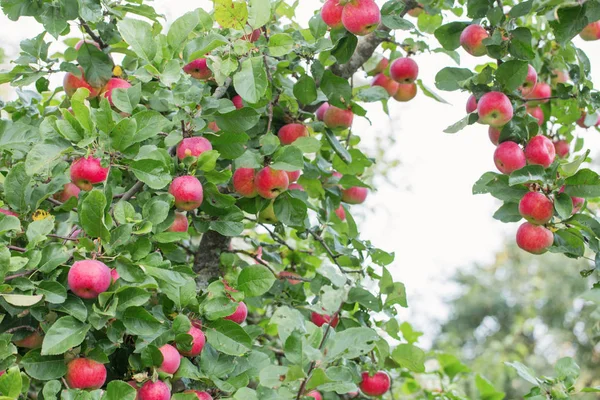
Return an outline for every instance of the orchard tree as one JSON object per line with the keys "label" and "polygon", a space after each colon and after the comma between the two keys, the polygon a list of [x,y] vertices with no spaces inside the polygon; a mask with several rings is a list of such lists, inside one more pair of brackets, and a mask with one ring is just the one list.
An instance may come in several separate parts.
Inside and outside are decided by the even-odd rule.
{"label": "orchard tree", "polygon": [[[196,9],[165,26],[162,17],[142,1],[57,0],[45,1],[0,0],[4,13],[12,20],[31,15],[44,26],[44,33],[22,42],[12,70],[0,75],[0,82],[19,87],[18,99],[3,105],[0,132],[2,199],[0,270],[4,282],[1,293],[0,392],[5,398],[185,400],[218,398],[284,400],[412,396],[419,398],[462,398],[452,384],[469,370],[454,357],[440,353],[428,356],[415,345],[420,333],[394,319],[398,307],[407,307],[404,287],[386,268],[395,258],[360,236],[351,208],[366,201],[370,188],[365,179],[375,161],[360,151],[360,133],[352,130],[353,119],[366,116],[361,102],[410,101],[420,91],[439,101],[444,101],[418,79],[419,54],[426,51],[442,52],[458,62],[460,45],[472,56],[486,57],[476,72],[449,66],[435,76],[437,89],[470,91],[469,115],[446,130],[451,133],[476,122],[489,125],[499,173],[486,173],[474,188],[506,201],[496,216],[506,222],[527,218],[517,234],[517,244],[529,252],[557,251],[572,257],[584,257],[585,245],[597,252],[600,227],[585,201],[600,196],[600,177],[582,166],[589,153],[568,156],[584,146],[575,136],[575,121],[588,128],[596,124],[600,98],[590,82],[588,58],[569,41],[579,33],[586,40],[598,38],[599,2],[526,1],[522,2],[462,1],[391,0],[380,7],[371,0],[328,0],[309,21],[295,21],[295,5],[267,0],[215,0],[213,10]],[[576,365],[568,360],[559,364],[555,386],[519,368],[535,386],[533,393],[568,396],[574,389]],[[483,377],[475,378],[482,398],[503,398]],[[422,386],[419,377],[427,357],[436,358],[439,366]],[[362,69],[374,77],[372,86],[354,87],[351,77]],[[433,32],[442,47],[430,46],[420,37]],[[56,87],[50,77],[60,74],[63,86]],[[453,14],[464,19],[442,25]]]}

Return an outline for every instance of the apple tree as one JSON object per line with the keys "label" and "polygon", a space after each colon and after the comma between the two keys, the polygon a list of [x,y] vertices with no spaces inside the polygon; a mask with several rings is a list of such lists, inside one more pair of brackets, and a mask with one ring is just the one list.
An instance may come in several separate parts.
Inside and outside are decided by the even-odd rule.
{"label": "apple tree", "polygon": [[[582,150],[573,123],[591,127],[600,100],[590,81],[590,63],[570,41],[576,34],[597,38],[594,22],[600,18],[598,1],[564,5],[559,1],[492,2],[488,0],[450,1],[389,1],[380,7],[371,0],[329,1],[308,21],[295,21],[296,4],[265,0],[215,0],[212,9],[199,8],[167,23],[144,1],[55,0],[45,1],[0,0],[3,12],[12,20],[34,16],[45,32],[22,42],[12,70],[0,74],[0,82],[17,87],[18,99],[3,104],[0,125],[0,245],[0,308],[0,393],[4,398],[165,400],[170,399],[345,399],[372,396],[463,399],[452,384],[470,370],[450,354],[427,354],[415,345],[421,334],[396,319],[397,307],[408,307],[403,283],[395,282],[387,268],[395,257],[362,238],[351,212],[368,198],[370,172],[375,161],[361,150],[360,133],[352,130],[353,119],[367,116],[361,102],[411,101],[419,91],[439,101],[444,100],[418,80],[418,55],[426,50],[447,53],[449,63],[461,59],[456,49],[462,45],[469,54],[488,58],[476,71],[447,66],[434,78],[437,89],[471,91],[470,114],[446,130],[451,133],[477,121],[489,125],[497,143],[496,164],[503,174],[485,173],[474,191],[489,193],[506,202],[495,216],[507,223],[527,218],[516,240],[523,249],[534,252],[557,251],[572,257],[584,256],[585,246],[597,252],[600,226],[587,206],[599,195],[600,177],[582,166],[589,153],[565,159],[569,150]],[[575,367],[568,361],[561,363],[557,379],[566,393],[574,391]],[[437,359],[433,386],[418,379],[427,358]],[[482,376],[475,377],[482,398],[502,398]],[[351,77],[362,69],[375,76],[372,85],[356,88]],[[441,47],[422,38],[433,32]],[[542,380],[533,380],[537,391],[543,390]],[[556,138],[559,160],[549,137]]]}

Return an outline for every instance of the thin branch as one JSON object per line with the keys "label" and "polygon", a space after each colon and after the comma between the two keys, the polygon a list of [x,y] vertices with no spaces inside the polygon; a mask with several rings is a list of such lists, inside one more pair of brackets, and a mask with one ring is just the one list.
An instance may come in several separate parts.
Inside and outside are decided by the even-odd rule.
{"label": "thin branch", "polygon": [[11,250],[24,253],[27,251],[25,248],[18,247],[16,246],[8,245],[8,249]]}
{"label": "thin branch", "polygon": [[126,201],[133,197],[133,196],[143,188],[145,182],[139,181],[121,196],[121,200]]}
{"label": "thin branch", "polygon": [[338,258],[342,255],[336,254],[332,251],[323,238],[311,230],[308,230],[309,234],[318,242],[320,243],[327,253],[332,261],[335,263],[339,270],[343,273],[358,273],[363,274],[363,270],[350,270],[346,269],[338,262]]}
{"label": "thin branch", "polygon": [[22,272],[7,276],[4,278],[4,282],[20,277],[28,275],[36,271],[34,270],[29,270],[31,271],[26,271]]}
{"label": "thin branch", "polygon": [[99,36],[94,33],[87,23],[82,18],[78,18],[81,25],[87,34],[99,45],[101,49],[104,49],[108,47],[108,46]]}
{"label": "thin branch", "polygon": [[32,331],[30,332],[35,332],[36,330],[36,328],[26,325],[22,325],[24,326],[19,326],[11,328],[6,330],[5,333],[13,333],[19,330],[23,330],[21,329]]}
{"label": "thin branch", "polygon": [[259,225],[261,225],[269,234],[274,241],[286,247],[290,250],[292,251],[296,251],[297,250],[292,247],[276,233],[268,228],[265,223],[261,223],[259,221]]}
{"label": "thin branch", "polygon": [[287,276],[281,277],[268,263],[263,260],[256,254],[246,250],[238,249],[234,249],[232,250],[228,250],[225,252],[232,253],[243,254],[252,258],[258,263],[264,266],[270,270],[277,279],[282,280],[296,280],[306,282],[311,282],[313,280],[299,276]]}
{"label": "thin branch", "polygon": [[46,236],[54,238],[61,239],[67,241],[76,241],[80,240],[78,238],[74,238],[69,236],[62,236],[54,234],[47,234]]}
{"label": "thin branch", "polygon": [[[54,205],[59,206],[63,206],[61,205],[65,204],[51,197],[47,197],[49,198],[44,199]],[[77,208],[75,206],[71,211],[78,212]]]}

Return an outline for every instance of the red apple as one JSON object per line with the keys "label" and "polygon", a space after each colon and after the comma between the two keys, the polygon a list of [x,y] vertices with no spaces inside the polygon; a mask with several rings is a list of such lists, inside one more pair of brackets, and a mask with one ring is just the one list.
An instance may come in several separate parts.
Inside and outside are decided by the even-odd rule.
{"label": "red apple", "polygon": [[0,214],[2,214],[10,216],[18,217],[19,215],[16,213],[6,209],[0,208]]}
{"label": "red apple", "polygon": [[81,77],[77,77],[77,76],[71,73],[66,73],[63,82],[63,87],[67,96],[71,97],[75,93],[78,88],[85,88],[89,90],[90,94],[88,98],[93,98],[98,95],[100,90],[91,86],[85,79],[82,67],[78,67],[81,72]]}
{"label": "red apple", "polygon": [[569,143],[565,140],[558,140],[553,142],[554,148],[555,146],[555,151],[556,155],[560,158],[564,158],[568,156],[570,151],[570,147]]}
{"label": "red apple", "polygon": [[104,168],[102,167],[100,158],[87,157],[83,157],[74,161],[70,168],[70,177],[72,182],[81,189],[88,191],[92,189],[94,184],[104,182],[107,178],[109,171],[109,167]]}
{"label": "red apple", "polygon": [[241,39],[246,40],[252,43],[256,42],[260,37],[261,33],[261,30],[259,29],[255,29],[249,34],[243,35]]}
{"label": "red apple", "polygon": [[174,196],[175,200],[175,206],[181,210],[190,211],[198,208],[202,204],[203,198],[203,189],[201,183],[195,176],[186,175],[175,178],[172,182],[168,190],[170,194]]}
{"label": "red apple", "polygon": [[513,116],[513,107],[508,97],[504,93],[498,92],[490,92],[483,95],[479,100],[477,109],[480,122],[484,124],[498,128],[503,126],[511,120]]}
{"label": "red apple", "polygon": [[191,350],[187,351],[179,350],[181,354],[187,357],[195,357],[199,355],[202,351],[206,342],[204,334],[200,328],[195,326],[191,326],[187,333],[192,336],[192,346]]}
{"label": "red apple", "polygon": [[296,140],[301,137],[308,137],[309,135],[308,129],[305,125],[297,123],[293,123],[285,125],[279,129],[278,134],[281,144],[286,145],[292,144]]}
{"label": "red apple", "polygon": [[533,254],[541,254],[546,252],[549,247],[553,244],[554,236],[550,230],[540,225],[535,225],[525,221],[518,229],[516,236],[517,245],[522,249]]}
{"label": "red apple", "polygon": [[489,127],[488,134],[490,140],[493,144],[497,146],[499,143],[499,139],[501,134],[501,130],[493,127]]}
{"label": "red apple", "polygon": [[417,92],[417,86],[414,82],[409,84],[398,84],[398,89],[394,95],[394,99],[400,102],[407,102],[411,100],[416,96]]}
{"label": "red apple", "polygon": [[196,394],[199,400],[213,400],[213,398],[211,395],[204,391],[191,390],[187,390],[182,393],[191,393]]}
{"label": "red apple", "polygon": [[[551,86],[544,82],[538,82],[529,94],[524,96],[524,98],[529,100],[528,103],[529,106],[533,106],[548,102],[551,95]],[[530,100],[535,98],[537,100]]]}
{"label": "red apple", "polygon": [[553,75],[551,79],[551,84],[556,85],[560,83],[567,83],[570,79],[568,71],[557,69],[556,69],[552,71]]}
{"label": "red apple", "polygon": [[172,232],[187,232],[189,227],[189,223],[187,218],[185,214],[177,212],[175,214],[175,218],[172,224],[167,230],[167,231]]}
{"label": "red apple", "polygon": [[53,195],[53,198],[63,203],[67,201],[72,197],[78,198],[79,192],[80,192],[80,188],[73,183],[68,183],[64,185],[63,190]]}
{"label": "red apple", "polygon": [[334,210],[335,214],[337,215],[339,219],[343,221],[346,219],[346,215],[344,207],[340,204],[340,206]]}
{"label": "red apple", "polygon": [[215,121],[210,121],[207,126],[208,128],[214,132],[216,132],[220,131],[220,129],[216,123]]}
{"label": "red apple", "polygon": [[380,9],[374,1],[370,0],[351,0],[343,7],[342,18],[342,25],[350,32],[359,36],[364,36],[374,31],[378,26],[381,20]]}
{"label": "red apple", "polygon": [[542,135],[538,135],[531,139],[525,148],[525,154],[528,164],[539,165],[543,166],[544,168],[548,168],[554,160],[556,155],[554,145],[550,139]]}
{"label": "red apple", "polygon": [[255,170],[251,168],[238,168],[234,173],[232,179],[234,190],[239,194],[245,197],[249,197],[251,198],[257,196],[258,194],[255,184]]}
{"label": "red apple", "polygon": [[101,50],[100,45],[97,43],[93,41],[83,40],[81,40],[74,46],[75,50],[79,50],[83,45],[85,42],[85,44],[89,44],[94,46],[99,50]]}
{"label": "red apple", "polygon": [[23,348],[32,349],[41,348],[43,341],[43,337],[38,331],[34,331],[27,336],[22,339],[18,340],[14,340],[13,343],[17,346]]}
{"label": "red apple", "polygon": [[243,99],[238,95],[237,95],[232,98],[232,101],[236,109],[240,109],[244,107],[243,103]]}
{"label": "red apple", "polygon": [[352,187],[348,189],[342,189],[342,195],[341,197],[343,202],[350,204],[360,204],[365,201],[368,194],[368,189],[363,187]]}
{"label": "red apple", "polygon": [[237,307],[235,311],[230,315],[224,318],[225,319],[232,321],[238,324],[242,323],[246,320],[248,312],[247,307],[244,302],[239,302]]}
{"label": "red apple", "polygon": [[287,190],[289,185],[289,179],[286,171],[273,169],[267,166],[261,170],[256,174],[255,181],[256,190],[261,197],[268,199],[272,199],[276,197],[281,193]]}
{"label": "red apple", "polygon": [[498,145],[494,154],[494,162],[499,171],[507,175],[526,166],[526,160],[525,153],[517,143],[511,141],[507,141]]}
{"label": "red apple", "polygon": [[325,112],[329,108],[329,104],[326,102],[325,102],[318,108],[316,112],[316,116],[319,121],[323,121]]}
{"label": "red apple", "polygon": [[111,269],[110,274],[111,272],[111,283],[115,284],[114,283],[120,278],[120,276],[118,272],[117,269]]}
{"label": "red apple", "polygon": [[578,213],[583,207],[585,203],[585,199],[580,197],[571,197],[572,203],[573,203],[573,207],[572,214]]}
{"label": "red apple", "polygon": [[151,381],[146,381],[138,391],[137,400],[170,400],[171,396],[171,392],[168,386],[164,382],[160,381],[153,382]]}
{"label": "red apple", "polygon": [[369,72],[370,75],[376,75],[382,73],[386,71],[389,65],[389,60],[385,57],[383,57],[378,63],[374,69]]}
{"label": "red apple", "polygon": [[176,153],[178,158],[182,160],[186,157],[192,156],[196,157],[200,156],[204,152],[212,150],[212,145],[206,138],[202,137],[189,137],[182,140],[177,147]]}
{"label": "red apple", "polygon": [[71,389],[100,389],[104,384],[106,379],[107,373],[105,366],[98,362],[90,359],[82,358],[75,358],[67,364],[67,372],[64,378]]}
{"label": "red apple", "polygon": [[110,286],[112,279],[110,269],[102,262],[95,260],[82,260],[74,263],[69,270],[68,275],[68,285],[70,290],[78,296],[85,299],[90,299],[97,298],[99,294],[106,291]]}
{"label": "red apple", "polygon": [[168,374],[174,374],[180,366],[181,356],[175,347],[169,344],[166,344],[159,348],[159,349],[163,356],[163,361],[160,367],[160,370]]}
{"label": "red apple", "polygon": [[112,95],[112,91],[115,89],[126,89],[132,86],[129,82],[123,79],[119,78],[111,78],[108,82],[103,89],[101,94],[106,98],[107,98],[111,106],[113,106]]}
{"label": "red apple", "polygon": [[417,79],[419,70],[417,63],[411,58],[406,57],[402,57],[394,60],[391,64],[389,73],[391,78],[395,81],[399,83],[404,84],[413,83]]}
{"label": "red apple", "polygon": [[460,36],[460,43],[463,48],[468,53],[474,56],[479,57],[487,54],[486,46],[481,42],[489,36],[488,32],[482,27],[478,25],[468,25],[463,31]]}
{"label": "red apple", "polygon": [[521,216],[531,223],[539,225],[546,224],[552,219],[554,212],[553,202],[544,194],[540,192],[527,192],[519,202],[519,212]]}
{"label": "red apple", "polygon": [[386,372],[380,371],[371,376],[368,372],[363,372],[361,375],[362,379],[359,387],[363,393],[369,396],[380,396],[387,392],[390,388],[390,378]]}
{"label": "red apple", "polygon": [[319,391],[314,390],[305,395],[308,397],[311,397],[317,400],[323,400],[322,396]]}
{"label": "red apple", "polygon": [[531,115],[538,120],[538,125],[540,125],[540,126],[544,123],[544,119],[545,121],[543,110],[538,106],[534,106],[536,107],[527,107],[527,112]]}
{"label": "red apple", "polygon": [[301,170],[296,170],[298,171],[286,171],[290,183],[296,182],[301,173]]}
{"label": "red apple", "polygon": [[288,186],[288,190],[297,190],[302,191],[304,192],[305,190],[303,186],[297,183],[292,183]]}
{"label": "red apple", "polygon": [[302,283],[302,281],[294,278],[298,278],[300,276],[297,274],[292,272],[286,271],[281,271],[278,275],[280,279],[284,279],[288,281],[291,285],[296,285]]}
{"label": "red apple", "polygon": [[577,121],[577,125],[583,128],[585,128],[587,129],[592,126],[600,126],[600,116],[599,114],[595,124],[588,126],[585,121],[587,117],[587,114],[584,112],[583,111],[581,116]]}
{"label": "red apple", "polygon": [[332,328],[338,327],[337,326],[339,322],[339,316],[336,315],[334,319],[332,320],[330,315],[323,315],[312,311],[311,316],[311,322],[316,325],[316,326],[321,327],[325,324],[330,324]]}
{"label": "red apple", "polygon": [[587,25],[579,34],[582,39],[586,41],[594,41],[600,39],[600,21],[596,21]]}
{"label": "red apple", "polygon": [[535,69],[532,65],[528,65],[528,71],[525,83],[520,87],[521,95],[525,96],[531,93],[534,89],[537,83],[537,73]]}
{"label": "red apple", "polygon": [[477,100],[475,96],[474,95],[470,95],[467,102],[466,107],[466,112],[470,114],[471,113],[476,111],[477,109]]}
{"label": "red apple", "polygon": [[351,127],[353,122],[353,117],[354,115],[351,109],[343,109],[330,105],[325,112],[323,117],[323,121],[328,128],[335,129],[346,129]]}
{"label": "red apple", "polygon": [[212,76],[212,71],[208,68],[207,64],[207,60],[204,58],[201,58],[194,60],[183,67],[183,71],[191,76],[196,79],[202,80],[206,80]]}
{"label": "red apple", "polygon": [[387,91],[390,96],[393,96],[397,92],[398,88],[398,83],[393,80],[382,73],[376,75],[370,86],[378,86],[382,87]]}
{"label": "red apple", "polygon": [[342,21],[342,14],[344,6],[340,5],[338,0],[327,0],[323,6],[321,12],[321,17],[325,24],[332,28],[340,28],[343,26]]}

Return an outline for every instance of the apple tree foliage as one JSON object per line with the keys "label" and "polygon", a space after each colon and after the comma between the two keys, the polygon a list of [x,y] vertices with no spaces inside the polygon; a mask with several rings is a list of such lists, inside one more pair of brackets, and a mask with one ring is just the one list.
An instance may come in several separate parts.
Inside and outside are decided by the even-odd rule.
{"label": "apple tree foliage", "polygon": [[[345,220],[338,217],[342,188],[369,187],[365,179],[375,161],[361,151],[360,132],[328,129],[313,114],[322,102],[349,109],[359,118],[366,114],[360,103],[389,100],[387,91],[377,87],[353,87],[352,74],[377,62],[384,50],[390,59],[430,51],[446,53],[450,64],[459,61],[459,35],[468,24],[481,23],[489,29],[486,62],[474,71],[456,66],[442,69],[434,79],[438,90],[466,90],[479,96],[491,90],[501,90],[512,99],[516,114],[499,139],[524,143],[539,131],[571,141],[578,152],[584,145],[573,128],[583,110],[591,117],[600,105],[600,98],[590,82],[590,61],[570,40],[591,22],[600,19],[600,2],[525,1],[517,2],[426,0],[420,2],[391,0],[381,7],[382,23],[376,31],[359,39],[342,28],[328,30],[317,9],[308,24],[295,18],[296,4],[265,0],[216,0],[211,9],[199,8],[168,23],[143,1],[56,0],[46,1],[0,0],[3,12],[12,20],[34,16],[45,32],[22,42],[12,70],[0,74],[0,81],[18,88],[18,99],[2,104],[0,126],[0,175],[2,207],[17,215],[0,214],[0,308],[0,399],[136,399],[136,387],[150,380],[167,382],[176,400],[194,400],[188,389],[208,391],[214,398],[299,400],[315,389],[327,400],[356,398],[362,371],[386,370],[393,377],[393,397],[464,399],[451,385],[471,371],[451,354],[427,354],[415,344],[421,334],[396,319],[397,307],[408,307],[403,283],[393,281],[388,267],[395,257],[361,237],[350,206],[344,204]],[[529,166],[508,176],[487,172],[475,186],[476,193],[489,193],[506,203],[495,216],[508,223],[521,219],[514,207],[527,189],[523,184],[536,184],[552,192],[565,185],[564,196],[556,194],[555,244],[550,249],[574,258],[599,249],[600,224],[589,210],[572,216],[570,195],[592,200],[600,194],[600,176],[585,167],[587,151],[566,161],[558,161],[546,169]],[[267,165],[276,170],[303,171],[298,183],[305,189],[284,191],[274,200],[240,197],[232,188],[232,171],[239,168],[259,169]],[[542,79],[550,81],[554,69],[567,69],[571,81],[554,85],[552,100],[542,105],[547,122],[540,128],[528,115],[517,89],[525,81],[528,64],[534,64]],[[120,276],[95,299],[83,299],[68,290],[67,275],[74,262],[89,259],[102,261]],[[194,175],[201,181],[205,198],[200,208],[186,213],[188,232],[169,232],[176,215],[169,184],[180,175]],[[71,162],[85,156],[98,157],[109,170],[108,179],[64,202],[54,198],[68,182]],[[529,398],[570,395],[579,370],[572,359],[557,363],[557,378],[538,378],[522,364],[512,365],[534,388]],[[86,391],[67,387],[67,363],[80,356],[105,364],[109,378],[102,389]],[[191,346],[190,326],[201,323],[207,342],[199,357],[183,357],[174,375],[157,370],[164,358],[158,348],[171,343],[184,350]],[[88,89],[78,89],[70,98],[50,78],[68,73],[84,77],[94,87],[103,87],[113,76],[129,81],[131,88],[113,90],[111,104],[103,95],[88,99]],[[174,158],[177,143],[191,135],[208,138],[213,148],[197,157]],[[295,120],[309,126],[310,136],[282,146],[277,136],[278,128]],[[205,56],[213,78],[197,80],[182,72],[183,65]],[[482,398],[499,399],[504,396],[479,375],[474,380]],[[241,325],[226,319],[242,300],[249,308],[248,320]],[[336,327],[314,325],[311,313],[340,317]],[[479,119],[473,113],[447,129],[453,133]],[[404,17],[415,6],[425,9],[416,20]],[[424,375],[426,359],[436,359],[438,368]],[[440,46],[423,42],[421,34],[435,34]],[[442,98],[419,82],[422,92],[440,102]],[[22,345],[33,335],[41,336],[40,344]],[[244,106],[238,109],[231,100],[240,95]],[[254,29],[261,29],[256,41],[248,40]],[[297,274],[290,281],[281,272]],[[89,41],[76,49],[81,38]]]}

